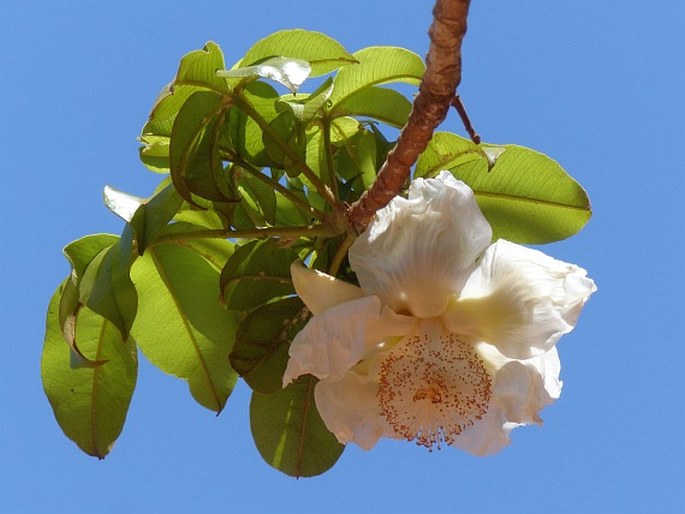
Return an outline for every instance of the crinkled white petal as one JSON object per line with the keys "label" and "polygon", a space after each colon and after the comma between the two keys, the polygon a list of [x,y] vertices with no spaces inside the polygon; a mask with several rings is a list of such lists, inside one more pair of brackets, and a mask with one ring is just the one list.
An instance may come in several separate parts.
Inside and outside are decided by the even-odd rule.
{"label": "crinkled white petal", "polygon": [[291,344],[289,351],[290,357],[283,379],[285,386],[300,375],[311,374],[321,379],[330,378],[341,378],[355,365],[374,351],[379,351],[379,344],[391,337],[401,337],[412,330],[416,322],[414,318],[399,315],[381,304],[380,299],[374,296],[368,296],[332,307],[313,317],[297,335]]}
{"label": "crinkled white petal", "polygon": [[381,437],[396,437],[394,433],[381,413],[377,398],[378,382],[352,371],[339,380],[322,380],[315,387],[315,401],[319,412],[328,429],[332,432],[341,443],[353,442],[365,450],[372,448]]}
{"label": "crinkled white petal", "polygon": [[464,430],[454,441],[451,445],[477,456],[486,456],[496,453],[506,446],[510,443],[510,432],[519,425],[515,423],[511,423],[507,422],[502,409],[491,408],[483,417],[480,421]]}
{"label": "crinkled white petal", "polygon": [[528,424],[538,424],[542,422],[538,412],[559,397],[562,384],[559,379],[560,363],[556,347],[540,356],[524,360],[509,359],[500,353],[494,346],[481,342],[476,348],[490,370],[494,379],[489,409],[482,420],[465,430],[455,441],[454,445],[476,455],[488,455],[498,451],[510,442],[510,433],[514,428]]}
{"label": "crinkled white petal", "polygon": [[552,348],[562,335],[572,330],[586,301],[596,289],[594,282],[586,276],[586,271],[576,266],[552,258],[540,252],[501,239],[488,248],[463,289],[458,300],[453,301],[442,319],[450,331],[467,335],[493,344],[507,357],[523,359],[542,354]]}
{"label": "crinkled white petal", "polygon": [[502,409],[508,422],[528,424],[532,423],[541,424],[539,413],[542,409],[560,397],[562,383],[559,378],[560,368],[560,361],[555,347],[542,355],[523,360],[510,359],[501,354],[494,346],[482,342],[478,347],[479,352],[487,362],[494,366],[494,381],[492,399],[493,404]]}
{"label": "crinkled white petal", "polygon": [[315,315],[339,304],[358,299],[367,295],[358,287],[320,271],[307,268],[298,261],[291,265],[291,274],[296,292],[311,312]]}
{"label": "crinkled white petal", "polygon": [[453,296],[461,290],[475,266],[475,261],[491,241],[491,228],[482,214],[469,187],[456,179],[448,172],[441,172],[436,179],[416,179],[410,188],[408,200],[397,196],[387,207],[377,212],[374,220],[352,246],[349,253],[350,262],[363,290],[378,296],[396,312],[408,312],[419,318],[432,318],[443,313]]}

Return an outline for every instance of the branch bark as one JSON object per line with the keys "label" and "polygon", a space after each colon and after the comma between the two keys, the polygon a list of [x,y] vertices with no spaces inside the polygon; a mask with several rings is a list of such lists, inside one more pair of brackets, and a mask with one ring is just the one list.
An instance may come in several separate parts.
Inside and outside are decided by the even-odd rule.
{"label": "branch bark", "polygon": [[374,183],[346,212],[348,220],[357,230],[362,231],[369,223],[376,211],[384,207],[401,191],[409,176],[411,167],[426,147],[431,138],[436,127],[444,120],[461,79],[461,44],[467,28],[467,16],[470,0],[437,0],[433,11],[434,19],[429,31],[430,45],[426,61],[426,70],[407,123],[400,134],[396,145],[388,155]]}

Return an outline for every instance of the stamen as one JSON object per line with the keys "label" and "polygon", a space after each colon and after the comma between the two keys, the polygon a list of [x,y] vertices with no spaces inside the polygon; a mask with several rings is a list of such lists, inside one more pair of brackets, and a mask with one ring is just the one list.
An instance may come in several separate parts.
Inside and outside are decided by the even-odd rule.
{"label": "stamen", "polygon": [[453,444],[461,432],[482,418],[487,411],[491,396],[491,378],[474,348],[460,339],[456,334],[447,333],[437,334],[426,333],[411,337],[395,346],[381,363],[379,378],[378,400],[384,415],[396,434],[431,450],[435,447],[440,449],[442,443]]}

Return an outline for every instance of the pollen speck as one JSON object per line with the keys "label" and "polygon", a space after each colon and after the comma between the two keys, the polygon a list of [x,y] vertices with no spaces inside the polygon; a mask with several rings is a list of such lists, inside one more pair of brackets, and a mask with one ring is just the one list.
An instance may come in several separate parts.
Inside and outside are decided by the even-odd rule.
{"label": "pollen speck", "polygon": [[413,336],[401,342],[390,351],[381,364],[379,379],[378,399],[384,416],[397,435],[431,450],[435,447],[440,449],[442,443],[453,444],[456,438],[467,428],[483,417],[487,412],[491,396],[492,381],[480,358],[473,347],[466,343],[455,334],[443,333],[439,336],[426,334]]}

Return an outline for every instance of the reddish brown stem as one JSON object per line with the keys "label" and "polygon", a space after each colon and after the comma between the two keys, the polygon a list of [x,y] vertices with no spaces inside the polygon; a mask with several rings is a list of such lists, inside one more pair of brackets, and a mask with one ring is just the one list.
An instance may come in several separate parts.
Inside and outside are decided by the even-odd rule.
{"label": "reddish brown stem", "polygon": [[464,126],[472,141],[476,144],[480,144],[481,140],[479,134],[475,130],[472,125],[469,117],[459,95],[456,95],[451,101],[451,105],[455,108],[461,119]]}
{"label": "reddish brown stem", "polygon": [[388,155],[374,183],[346,212],[349,222],[360,231],[366,227],[376,211],[386,206],[401,190],[409,177],[411,167],[426,147],[431,138],[436,127],[444,120],[461,79],[461,44],[467,28],[466,22],[470,0],[437,0],[433,11],[434,19],[429,31],[431,41],[426,61],[426,70],[407,123],[403,129],[394,148]]}

